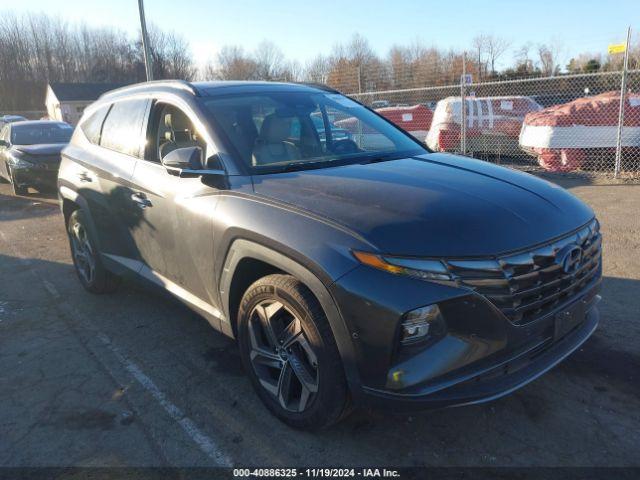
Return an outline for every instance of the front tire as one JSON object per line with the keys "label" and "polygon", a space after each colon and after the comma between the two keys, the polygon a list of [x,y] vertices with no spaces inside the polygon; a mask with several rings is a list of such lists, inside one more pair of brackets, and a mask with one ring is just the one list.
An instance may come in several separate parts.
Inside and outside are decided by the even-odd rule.
{"label": "front tire", "polygon": [[305,285],[292,276],[276,274],[261,278],[249,287],[242,299],[238,315],[238,335],[241,357],[245,368],[260,399],[273,414],[285,423],[295,428],[314,430],[329,426],[348,414],[349,402],[348,390],[340,356],[326,316],[316,298]]}
{"label": "front tire", "polygon": [[107,270],[102,263],[94,242],[89,233],[85,216],[81,210],[75,210],[69,217],[67,229],[73,261],[80,282],[87,291],[97,294],[110,293],[116,290],[120,282],[120,277]]}

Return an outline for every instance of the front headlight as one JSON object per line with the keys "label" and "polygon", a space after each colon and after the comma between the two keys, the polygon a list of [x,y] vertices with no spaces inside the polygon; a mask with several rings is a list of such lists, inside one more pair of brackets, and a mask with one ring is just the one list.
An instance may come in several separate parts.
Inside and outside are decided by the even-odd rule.
{"label": "front headlight", "polygon": [[431,280],[448,281],[453,280],[451,275],[443,263],[437,260],[408,258],[404,257],[393,257],[358,251],[353,251],[353,254],[357,260],[366,265],[395,274],[407,275],[425,280]]}
{"label": "front headlight", "polygon": [[26,160],[21,153],[17,152],[9,152],[9,161],[11,164],[12,168],[18,169],[23,168],[30,168],[34,166],[34,164]]}

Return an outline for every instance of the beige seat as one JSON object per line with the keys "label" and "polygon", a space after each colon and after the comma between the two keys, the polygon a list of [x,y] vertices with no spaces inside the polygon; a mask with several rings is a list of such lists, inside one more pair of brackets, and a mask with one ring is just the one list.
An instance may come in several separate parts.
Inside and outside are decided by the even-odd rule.
{"label": "beige seat", "polygon": [[283,117],[272,114],[265,117],[259,135],[256,140],[252,156],[252,164],[256,166],[274,163],[291,161],[301,159],[300,150],[291,142],[286,140],[290,137],[292,117]]}
{"label": "beige seat", "polygon": [[168,113],[164,115],[164,140],[161,144],[159,149],[160,159],[164,158],[167,154],[176,149],[195,146],[200,146],[190,121],[187,117],[180,113],[175,115]]}

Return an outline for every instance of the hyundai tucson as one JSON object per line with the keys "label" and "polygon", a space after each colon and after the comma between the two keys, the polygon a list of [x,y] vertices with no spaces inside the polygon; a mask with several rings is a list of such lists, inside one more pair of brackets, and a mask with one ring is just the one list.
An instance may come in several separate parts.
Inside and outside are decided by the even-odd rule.
{"label": "hyundai tucson", "polygon": [[[290,426],[311,429],[325,427],[343,418],[353,406],[367,405],[392,410],[424,409],[484,402],[515,391],[546,372],[585,342],[598,325],[598,293],[601,276],[601,234],[592,210],[564,189],[537,177],[466,157],[434,152],[365,106],[324,86],[279,83],[165,81],[135,85],[107,93],[87,109],[67,148],[63,150],[58,186],[75,266],[81,284],[92,293],[114,292],[122,275],[133,274],[165,289],[201,315],[219,332],[236,339],[247,375],[266,408]],[[333,122],[349,118],[349,136]]]}

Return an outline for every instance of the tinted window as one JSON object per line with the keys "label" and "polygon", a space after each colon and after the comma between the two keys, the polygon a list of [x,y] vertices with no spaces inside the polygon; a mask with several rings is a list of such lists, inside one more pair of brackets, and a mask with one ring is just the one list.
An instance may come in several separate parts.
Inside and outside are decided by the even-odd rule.
{"label": "tinted window", "polygon": [[389,123],[357,103],[339,94],[313,92],[269,92],[246,95],[231,95],[204,101],[207,107],[243,162],[257,173],[306,168],[311,165],[329,166],[355,162],[384,160],[425,153],[423,148]]}
{"label": "tinted window", "polygon": [[53,123],[42,123],[14,125],[11,130],[11,143],[17,145],[51,144],[64,143],[68,143],[73,132],[73,127],[65,123],[51,122]]}
{"label": "tinted window", "polygon": [[99,144],[102,131],[102,127],[107,113],[109,110],[109,106],[104,106],[96,111],[83,121],[80,127],[83,131],[91,143]]}
{"label": "tinted window", "polygon": [[113,150],[132,156],[139,156],[143,140],[141,133],[144,116],[148,102],[144,99],[139,100],[127,100],[114,103],[105,120],[100,141],[100,145]]}

